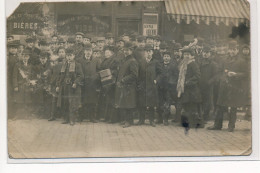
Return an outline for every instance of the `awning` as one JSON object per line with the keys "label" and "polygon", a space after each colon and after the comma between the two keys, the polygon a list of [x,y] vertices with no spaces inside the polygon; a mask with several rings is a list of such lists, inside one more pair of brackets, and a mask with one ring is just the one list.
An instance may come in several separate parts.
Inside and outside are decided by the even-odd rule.
{"label": "awning", "polygon": [[233,23],[236,27],[240,23],[244,23],[249,24],[250,16],[249,3],[245,0],[165,0],[165,3],[167,14],[179,24],[183,19],[188,25],[191,21],[195,21],[198,25],[202,19],[208,26],[212,22],[216,23],[217,26],[221,22],[227,25]]}

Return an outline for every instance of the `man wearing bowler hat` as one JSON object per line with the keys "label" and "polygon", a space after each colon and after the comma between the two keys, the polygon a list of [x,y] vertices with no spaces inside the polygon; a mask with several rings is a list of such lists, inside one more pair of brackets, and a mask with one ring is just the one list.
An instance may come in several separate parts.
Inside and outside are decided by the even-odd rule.
{"label": "man wearing bowler hat", "polygon": [[40,49],[39,49],[36,47],[35,46],[36,39],[33,37],[29,37],[25,40],[27,44],[27,45],[25,49],[29,51],[31,55],[29,60],[29,64],[33,65],[34,66],[39,64],[40,62],[39,57],[40,51],[41,53]]}
{"label": "man wearing bowler hat", "polygon": [[229,55],[224,64],[224,67],[220,81],[219,93],[217,103],[218,106],[216,112],[216,116],[214,126],[207,129],[212,130],[221,130],[223,122],[223,115],[226,107],[230,107],[229,119],[228,130],[230,132],[234,132],[237,115],[237,108],[247,105],[248,101],[248,91],[245,91],[243,84],[246,79],[247,75],[247,63],[244,59],[240,57],[239,52],[238,45],[236,41],[231,41],[229,44]]}
{"label": "man wearing bowler hat", "polygon": [[82,56],[83,58],[84,52],[84,47],[83,40],[84,34],[81,32],[77,32],[75,35],[75,44],[71,47],[74,51],[75,56],[75,60],[78,61]]}
{"label": "man wearing bowler hat", "polygon": [[125,122],[123,126],[125,128],[131,126],[133,123],[133,112],[135,107],[136,109],[136,82],[138,74],[138,64],[132,54],[133,54],[134,45],[130,42],[126,42],[124,48],[124,54],[125,56],[123,60],[122,59],[122,64],[120,65],[118,75],[116,80],[115,101],[115,107],[119,109],[120,110],[120,114],[125,120]]}

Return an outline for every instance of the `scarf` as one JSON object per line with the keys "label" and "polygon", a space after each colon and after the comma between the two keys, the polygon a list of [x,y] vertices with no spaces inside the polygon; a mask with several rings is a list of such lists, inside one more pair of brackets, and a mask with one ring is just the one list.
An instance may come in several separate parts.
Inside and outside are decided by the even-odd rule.
{"label": "scarf", "polygon": [[62,64],[61,72],[63,72],[64,73],[66,69],[66,68],[68,64],[69,70],[69,72],[75,72],[75,61],[72,61],[70,62],[67,61]]}
{"label": "scarf", "polygon": [[181,94],[184,93],[185,75],[186,76],[187,69],[187,65],[190,63],[195,61],[195,59],[193,58],[191,59],[186,59],[188,60],[184,59],[181,63],[179,69],[179,75],[178,79],[177,88],[176,88],[177,90],[178,98],[180,98]]}

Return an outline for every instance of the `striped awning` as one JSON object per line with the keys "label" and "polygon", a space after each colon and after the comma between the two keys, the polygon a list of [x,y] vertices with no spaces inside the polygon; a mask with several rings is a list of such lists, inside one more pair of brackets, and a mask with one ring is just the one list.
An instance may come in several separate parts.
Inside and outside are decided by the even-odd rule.
{"label": "striped awning", "polygon": [[212,22],[216,23],[217,26],[221,22],[227,25],[233,23],[236,27],[240,23],[244,23],[249,24],[250,16],[249,3],[245,0],[165,0],[165,4],[167,13],[179,24],[183,19],[188,25],[191,21],[195,21],[198,25],[202,19],[208,26]]}

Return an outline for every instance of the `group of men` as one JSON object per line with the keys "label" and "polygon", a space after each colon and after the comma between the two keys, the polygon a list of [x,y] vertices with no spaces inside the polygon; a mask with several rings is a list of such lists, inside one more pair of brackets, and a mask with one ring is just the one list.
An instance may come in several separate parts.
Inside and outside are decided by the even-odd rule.
{"label": "group of men", "polygon": [[26,38],[26,45],[21,44],[20,40],[14,40],[12,35],[7,37],[8,54],[7,62],[8,68],[8,114],[10,118],[25,115],[36,115],[48,117],[51,122],[61,115],[65,120],[61,123],[73,125],[77,122],[81,122],[88,118],[91,122],[104,121],[111,123],[121,123],[124,128],[133,126],[135,115],[139,120],[137,125],[144,125],[147,117],[151,126],[156,127],[155,123],[167,125],[172,112],[172,104],[176,107],[172,122],[182,125],[187,129],[192,128],[203,128],[205,123],[212,118],[210,113],[213,109],[215,121],[214,126],[208,129],[213,130],[221,130],[222,126],[224,113],[228,113],[229,121],[228,131],[233,132],[235,125],[238,108],[242,108],[250,114],[251,101],[250,96],[250,47],[246,45],[240,45],[234,40],[216,43],[199,41],[195,37],[194,42],[184,45],[177,43],[163,41],[160,36],[134,36],[125,34],[115,39],[111,33],[107,33],[105,37],[94,37],[77,31],[74,37],[70,37],[66,40],[54,34],[49,42],[45,39],[40,40],[35,37]]}

